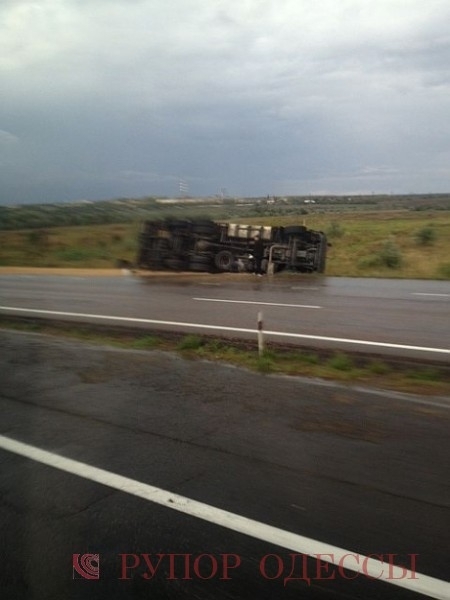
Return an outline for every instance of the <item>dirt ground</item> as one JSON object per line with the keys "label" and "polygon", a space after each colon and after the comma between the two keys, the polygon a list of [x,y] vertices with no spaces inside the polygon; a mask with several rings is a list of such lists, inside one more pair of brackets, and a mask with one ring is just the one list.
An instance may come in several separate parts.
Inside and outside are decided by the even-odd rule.
{"label": "dirt ground", "polygon": [[74,268],[50,268],[28,267],[7,266],[5,267],[0,267],[0,275],[50,275],[73,276],[113,276],[121,272],[119,269],[96,269]]}
{"label": "dirt ground", "polygon": [[[169,280],[174,279],[178,280],[182,279],[200,282],[221,282],[219,283],[254,281],[255,277],[252,273],[234,273],[228,272],[216,273],[202,272],[158,271],[136,270],[131,271],[126,269],[115,268],[105,269],[83,268],[44,268],[36,267],[0,266],[0,275],[45,276],[90,277],[113,277],[121,275],[132,275],[140,277],[146,277]],[[287,272],[274,275],[264,276],[262,281],[277,282],[280,284],[283,282],[313,281],[321,280],[324,275]]]}
{"label": "dirt ground", "polygon": [[173,272],[156,271],[130,271],[126,269],[111,268],[107,269],[81,268],[49,268],[7,266],[9,267],[0,267],[0,275],[40,275],[44,276],[53,275],[57,276],[106,277],[111,277],[123,274],[135,274],[141,276],[173,277],[188,276],[192,277],[207,276],[211,274],[205,273],[183,273],[172,271]]}

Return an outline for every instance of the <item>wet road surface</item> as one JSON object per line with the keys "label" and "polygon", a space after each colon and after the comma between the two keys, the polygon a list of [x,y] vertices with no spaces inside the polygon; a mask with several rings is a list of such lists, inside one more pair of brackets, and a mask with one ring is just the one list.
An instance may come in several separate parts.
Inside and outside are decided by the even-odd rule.
{"label": "wet road surface", "polygon": [[450,357],[450,286],[449,282],[311,277],[260,278],[244,275],[176,277],[171,278],[124,276],[107,278],[77,277],[0,276],[0,314],[32,315],[47,318],[129,325],[155,330],[171,329],[215,335],[254,337],[258,313],[262,312],[266,336],[270,339],[303,345],[411,356],[448,361]]}
{"label": "wet road surface", "polygon": [[[415,567],[421,577],[431,577],[450,595],[450,584],[441,583],[448,577],[449,538],[449,448],[448,433],[450,400],[371,391],[295,378],[256,375],[243,370],[202,361],[189,361],[161,352],[124,351],[32,334],[0,332],[1,482],[0,523],[4,553],[0,568],[4,597],[55,598],[278,598],[282,599],[375,598],[417,599],[424,597],[441,597],[431,583],[426,595],[347,571],[324,566],[311,558],[289,578],[293,549],[258,535],[267,525],[275,529],[277,541],[280,531],[313,540],[322,554],[332,545],[361,557],[395,555],[395,564],[411,566],[411,555],[417,555]],[[100,554],[100,580],[92,581],[73,575],[72,554]],[[216,510],[241,516],[260,526],[253,536],[215,521]],[[170,493],[174,503],[194,501],[212,508],[213,520],[172,509]],[[67,472],[38,460],[38,448],[57,458],[77,460],[77,470]],[[135,495],[141,485],[169,492],[169,499],[161,504]],[[25,443],[32,453],[27,457],[5,446],[4,439]],[[89,477],[91,465],[111,475],[110,486]],[[223,556],[240,563],[223,577]],[[143,558],[144,554],[155,567],[158,554],[164,557],[153,574]],[[212,556],[221,567],[211,578]],[[129,478],[125,487],[116,486],[119,477]],[[306,573],[311,577],[310,585],[298,578]]]}

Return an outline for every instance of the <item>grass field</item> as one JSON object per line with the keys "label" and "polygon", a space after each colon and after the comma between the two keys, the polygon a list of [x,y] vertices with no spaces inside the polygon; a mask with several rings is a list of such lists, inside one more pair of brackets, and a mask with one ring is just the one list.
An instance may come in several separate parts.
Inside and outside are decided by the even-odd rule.
{"label": "grass field", "polygon": [[[332,246],[329,250],[326,273],[335,276],[413,278],[434,279],[450,279],[450,211],[418,211],[395,210],[371,212],[314,213],[303,216],[261,216],[249,218],[240,218],[239,222],[266,225],[304,224],[310,228],[325,231]],[[135,261],[140,224],[135,223],[51,228],[0,232],[0,266],[68,267],[103,268],[113,267],[117,259]]]}
{"label": "grass field", "polygon": [[[413,278],[430,279],[450,279],[450,212],[429,212],[385,211],[369,213],[345,213],[341,215],[319,214],[306,215],[304,222],[310,228],[325,231],[332,245],[328,253],[326,274],[336,276]],[[276,218],[268,220],[260,219],[261,224],[286,225],[293,222],[293,218],[281,220]]]}

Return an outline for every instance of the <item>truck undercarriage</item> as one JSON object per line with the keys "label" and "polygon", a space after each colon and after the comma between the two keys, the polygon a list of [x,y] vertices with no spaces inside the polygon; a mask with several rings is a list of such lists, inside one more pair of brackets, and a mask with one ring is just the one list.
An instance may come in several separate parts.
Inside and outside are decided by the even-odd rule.
{"label": "truck undercarriage", "polygon": [[155,221],[146,221],[140,234],[137,264],[139,268],[155,270],[167,270],[210,272],[250,272],[254,270],[255,261],[253,253],[257,236],[262,240],[264,249],[262,264],[263,271],[276,272],[286,269],[301,272],[325,272],[327,241],[323,232],[311,230],[302,225],[283,227],[276,227],[227,223],[219,223],[209,220],[181,220],[167,219]]}

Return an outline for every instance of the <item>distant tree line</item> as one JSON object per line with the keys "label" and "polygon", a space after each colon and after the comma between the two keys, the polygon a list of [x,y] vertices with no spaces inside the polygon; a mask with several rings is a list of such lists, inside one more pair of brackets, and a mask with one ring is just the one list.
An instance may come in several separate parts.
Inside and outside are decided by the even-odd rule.
{"label": "distant tree line", "polygon": [[144,200],[133,200],[121,199],[117,200],[63,204],[48,204],[22,205],[10,207],[0,206],[0,230],[34,229],[64,226],[78,226],[120,223],[125,223],[154,216],[161,209],[154,199],[149,198]]}
{"label": "distant tree line", "polygon": [[[8,206],[0,206],[0,230],[38,229],[65,226],[81,226],[105,224],[128,223],[150,219],[164,218],[169,211],[178,215],[182,213],[184,218],[205,216],[209,218],[226,220],[239,217],[301,215],[319,211],[372,210],[390,210],[395,209],[418,210],[450,210],[450,194],[413,194],[409,195],[319,196],[300,196],[235,199],[225,199],[221,202],[215,202],[213,208],[209,207],[207,201],[195,203],[187,203],[182,200],[170,205],[159,203],[155,197],[149,197],[136,199],[126,198],[98,201]],[[210,211],[208,215],[204,215],[206,210]]]}

